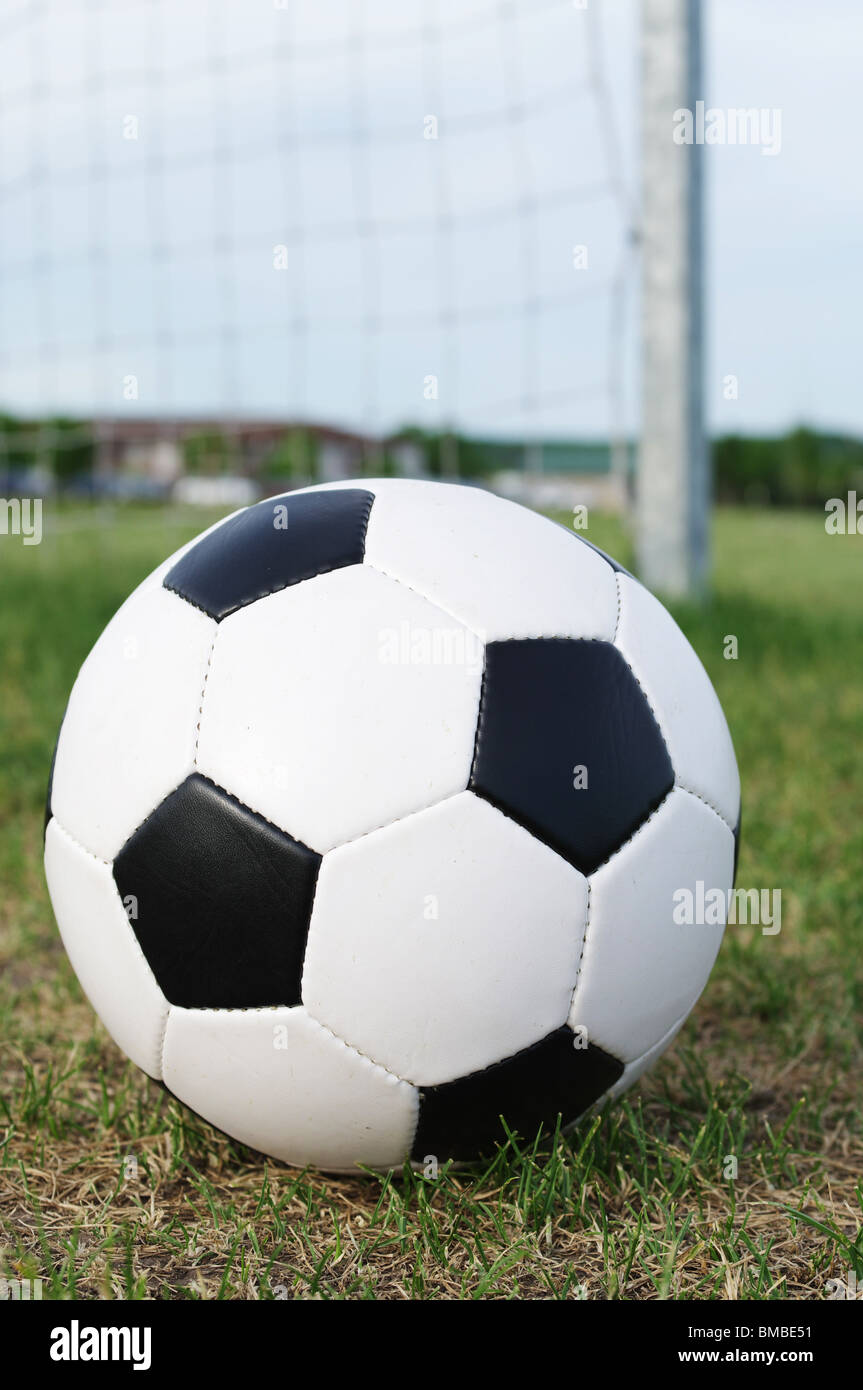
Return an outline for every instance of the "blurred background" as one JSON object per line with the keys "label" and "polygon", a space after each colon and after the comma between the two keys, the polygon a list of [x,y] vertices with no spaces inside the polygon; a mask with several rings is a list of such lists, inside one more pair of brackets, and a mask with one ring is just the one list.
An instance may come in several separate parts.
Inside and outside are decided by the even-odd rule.
{"label": "blurred background", "polygon": [[[645,13],[676,7],[647,0],[216,0],[7,0],[0,23],[0,217],[0,493],[233,505],[304,482],[383,472],[478,479],[523,501],[565,509],[579,502],[626,516],[633,506],[643,414],[645,340],[640,255],[646,161],[642,130]],[[704,145],[702,237],[690,254],[704,285],[704,317],[698,324],[699,427],[710,437],[718,499],[737,503],[817,505],[863,479],[863,410],[857,359],[863,176],[856,146],[855,67],[863,38],[863,13],[848,0],[812,6],[793,0],[681,4],[701,22],[699,96],[708,106],[779,114],[758,141]],[[665,369],[670,393],[693,367],[680,350]],[[668,264],[683,251],[668,227]]]}

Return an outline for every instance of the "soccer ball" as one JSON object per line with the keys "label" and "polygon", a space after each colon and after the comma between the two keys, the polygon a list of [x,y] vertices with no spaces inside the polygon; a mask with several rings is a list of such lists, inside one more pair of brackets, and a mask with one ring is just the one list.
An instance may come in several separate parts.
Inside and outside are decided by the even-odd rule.
{"label": "soccer ball", "polygon": [[740,801],[737,767],[723,712],[702,665],[666,610],[620,566],[568,529],[476,488],[419,481],[367,480],[308,488],[240,510],[179,551],[142,583],[108,625],[80,670],[62,723],[49,790],[45,853],[48,887],[66,948],[86,994],[116,1042],[142,1069],[228,1135],[283,1161],[333,1171],[485,1156],[511,1131],[528,1140],[628,1087],[669,1045],[702,991],[720,943],[724,919],[695,925],[679,912],[680,894],[732,888]]}

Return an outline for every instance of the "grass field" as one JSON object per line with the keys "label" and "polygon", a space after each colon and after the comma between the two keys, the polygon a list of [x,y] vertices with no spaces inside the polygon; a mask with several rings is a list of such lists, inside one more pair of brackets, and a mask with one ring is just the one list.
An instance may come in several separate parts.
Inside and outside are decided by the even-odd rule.
{"label": "grass field", "polygon": [[[502,1151],[489,1167],[426,1179],[415,1174],[329,1179],[280,1167],[229,1142],[125,1062],[84,1001],[54,926],[41,869],[43,795],[57,727],[76,669],[108,618],[138,580],[210,518],[138,509],[111,516],[80,510],[48,517],[40,547],[0,536],[0,1237],[0,1276],[42,1278],[45,1298],[423,1298],[824,1299],[853,1273],[863,1282],[863,1126],[861,1122],[863,865],[863,537],[825,535],[822,513],[720,512],[716,519],[717,595],[707,609],[676,612],[718,688],[734,737],[743,782],[744,816],[739,885],[782,890],[782,931],[771,937],[752,927],[730,926],[708,989],[672,1050],[626,1100],[540,1152]],[[615,522],[592,519],[589,538],[627,561],[629,550]],[[738,660],[723,659],[723,639],[738,637]]]}

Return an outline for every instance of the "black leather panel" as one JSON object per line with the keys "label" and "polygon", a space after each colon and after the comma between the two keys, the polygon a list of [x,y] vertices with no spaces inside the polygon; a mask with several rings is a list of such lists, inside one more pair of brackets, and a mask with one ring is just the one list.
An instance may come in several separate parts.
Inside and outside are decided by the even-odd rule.
{"label": "black leather panel", "polygon": [[362,489],[345,489],[329,492],[287,494],[258,503],[235,516],[188,551],[167,574],[163,585],[218,620],[261,598],[308,578],[363,561],[366,530],[374,495]]}
{"label": "black leather panel", "polygon": [[132,897],[137,916],[130,915],[131,925],[168,1001],[187,1007],[255,1007],[299,1004],[302,967],[320,856],[292,839],[200,775],[194,774],[163,802],[126,843],[114,863],[113,872],[122,900]]}
{"label": "black leather panel", "polygon": [[742,803],[738,812],[737,822],[733,831],[734,839],[734,859],[733,864],[732,887],[736,884],[739,857],[742,820]]}
{"label": "black leather panel", "polygon": [[420,1163],[428,1156],[466,1160],[488,1154],[507,1137],[499,1117],[503,1115],[510,1130],[530,1144],[540,1131],[552,1130],[559,1114],[564,1125],[576,1119],[618,1080],[624,1064],[596,1046],[576,1049],[574,1033],[566,1025],[530,1047],[501,1062],[457,1080],[421,1090],[418,1125],[411,1156]]}
{"label": "black leather panel", "polygon": [[[630,837],[673,788],[674,774],[664,740],[637,680],[620,652],[608,642],[549,638],[496,642],[488,644],[470,787],[546,842],[585,874],[592,872]],[[586,786],[575,787],[575,768],[586,768]]]}

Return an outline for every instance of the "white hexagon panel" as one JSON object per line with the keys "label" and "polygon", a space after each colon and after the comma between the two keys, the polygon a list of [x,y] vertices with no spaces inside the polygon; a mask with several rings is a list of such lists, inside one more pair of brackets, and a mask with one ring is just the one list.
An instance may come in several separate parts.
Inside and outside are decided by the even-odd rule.
{"label": "white hexagon panel", "polygon": [[164,1039],[164,1079],[174,1094],[240,1141],[300,1167],[312,1162],[331,1171],[342,1171],[360,1163],[383,1169],[400,1166],[410,1147],[417,1121],[418,1097],[415,1088],[366,1059],[310,1017],[303,1008],[254,1010],[192,1010],[172,1008]]}
{"label": "white hexagon panel", "polygon": [[647,589],[630,576],[622,573],[619,577],[620,617],[615,643],[626,659],[640,683],[666,741],[678,784],[691,790],[716,809],[732,828],[737,827],[740,811],[740,780],[729,729],[721,706],[705,668],[671,615]]}
{"label": "white hexagon panel", "polygon": [[[679,1026],[703,990],[720,945],[726,920],[726,890],[733,878],[734,836],[718,814],[693,794],[675,787],[657,810],[591,877],[590,912],[581,967],[569,1017],[571,1026],[585,1028],[590,1038],[627,1064],[639,1059]],[[698,903],[720,888],[724,902],[720,913],[698,912]],[[687,904],[692,904],[691,920],[687,920]]]}
{"label": "white hexagon panel", "polygon": [[45,868],[47,882],[65,947],[82,987],[113,1038],[134,1062],[151,1076],[161,1078],[161,1044],[169,1007],[135,934],[119,894],[109,865],[94,857],[68,835],[55,817],[46,829]]}
{"label": "white hexagon panel", "polygon": [[193,768],[197,725],[208,659],[216,632],[216,622],[159,585],[144,584],[127,600],[109,623],[82,666],[70,696],[57,745],[51,794],[52,809],[66,831],[102,860],[111,861],[138,825]]}
{"label": "white hexagon panel", "polygon": [[486,801],[467,791],[427,810],[401,820],[325,855],[319,873],[304,963],[301,998],[310,1013],[363,1054],[412,1082],[431,1087],[479,1070],[534,1044],[566,1023],[580,955],[587,902],[587,881],[575,868]]}
{"label": "white hexagon panel", "polygon": [[482,675],[482,646],[462,624],[406,587],[367,566],[353,565],[295,584],[238,610],[221,621],[207,682],[197,755],[199,770],[284,831],[320,853],[420,809],[466,787],[470,772]]}
{"label": "white hexagon panel", "polygon": [[617,595],[613,571],[594,550],[548,520],[482,490],[458,485],[396,480],[376,484],[366,541],[365,560],[449,611],[487,640],[556,636],[612,639],[617,619]]}

